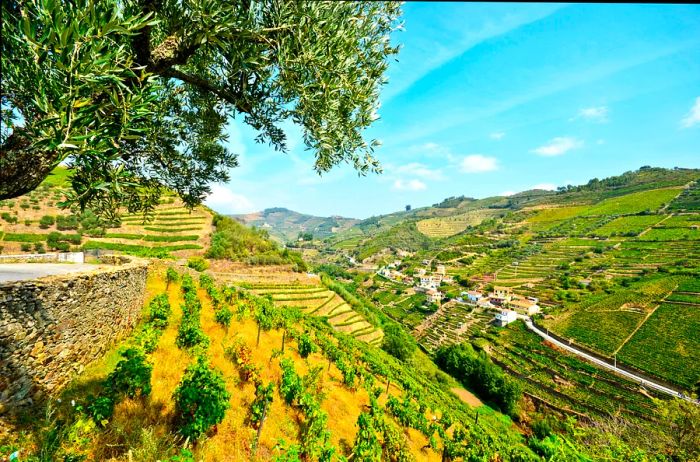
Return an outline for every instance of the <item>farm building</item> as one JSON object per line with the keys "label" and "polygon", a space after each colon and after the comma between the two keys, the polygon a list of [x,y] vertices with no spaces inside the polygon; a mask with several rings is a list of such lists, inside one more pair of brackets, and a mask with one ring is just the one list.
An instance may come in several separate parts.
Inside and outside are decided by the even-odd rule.
{"label": "farm building", "polygon": [[507,298],[509,299],[512,295],[512,288],[508,287],[500,286],[494,286],[493,293],[496,297],[503,298]]}
{"label": "farm building", "polygon": [[429,289],[426,291],[427,299],[428,303],[435,303],[439,304],[443,298],[443,294],[441,292],[434,289]]}
{"label": "farm building", "polygon": [[495,321],[498,326],[503,327],[513,322],[517,319],[517,312],[510,310],[503,310],[495,316]]}
{"label": "farm building", "polygon": [[466,295],[467,299],[472,302],[476,303],[477,302],[481,299],[483,298],[483,294],[477,291],[470,291],[466,292],[463,292],[462,295]]}
{"label": "farm building", "polygon": [[446,270],[445,265],[437,265],[436,269],[436,273],[441,274],[439,275],[445,276],[446,272]]}
{"label": "farm building", "polygon": [[535,301],[527,299],[514,299],[509,302],[508,306],[515,310],[516,312],[528,315],[529,316],[536,314],[540,312],[540,308]]}

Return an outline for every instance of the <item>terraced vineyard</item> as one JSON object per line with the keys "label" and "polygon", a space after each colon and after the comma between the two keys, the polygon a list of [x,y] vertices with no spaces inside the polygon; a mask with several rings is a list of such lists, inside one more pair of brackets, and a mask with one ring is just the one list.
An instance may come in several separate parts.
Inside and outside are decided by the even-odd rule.
{"label": "terraced vineyard", "polygon": [[463,231],[469,226],[474,226],[479,224],[483,221],[494,216],[498,215],[498,211],[484,209],[480,210],[467,212],[463,214],[446,217],[439,217],[422,220],[416,223],[417,229],[422,233],[431,238],[439,238],[448,237],[459,233]]}
{"label": "terraced vineyard", "polygon": [[566,352],[549,345],[538,336],[526,329],[521,321],[505,327],[485,336],[488,341],[488,349],[493,358],[503,367],[519,379],[526,393],[555,407],[582,413],[588,416],[615,414],[619,412],[625,415],[651,421],[655,409],[650,397],[666,399],[650,390],[642,390],[639,385],[607,371],[595,367]]}
{"label": "terraced vineyard", "polygon": [[[247,274],[249,270],[241,266],[236,272],[215,271],[211,272],[212,276],[219,281],[245,288],[255,294],[261,296],[267,296],[278,306],[290,306],[300,308],[304,313],[325,318],[336,331],[343,332],[363,341],[376,345],[382,344],[383,332],[370,324],[359,314],[354,311],[350,305],[337,294],[323,286],[318,278],[306,278],[302,275],[281,270],[276,272],[267,268],[268,278],[262,281],[254,274]],[[213,270],[222,270],[213,266]]]}
{"label": "terraced vineyard", "polygon": [[420,326],[416,337],[420,344],[432,353],[440,346],[460,343],[474,337],[480,336],[487,328],[493,317],[493,313],[482,310],[469,305],[459,304],[452,304],[430,317]]}
{"label": "terraced vineyard", "polygon": [[[0,201],[0,245],[3,253],[19,253],[26,252],[41,253],[59,248],[60,250],[97,249],[120,251],[148,256],[164,256],[172,252],[181,257],[199,254],[208,246],[212,227],[212,212],[201,206],[189,211],[178,198],[167,194],[156,208],[150,221],[144,222],[143,216],[127,214],[123,215],[122,222],[111,227],[101,222],[89,211],[82,214],[60,209],[57,204],[62,200],[67,189],[67,172],[59,167],[38,189],[15,200]],[[50,233],[61,233],[58,238],[49,239]],[[56,246],[56,240],[69,244]]]}

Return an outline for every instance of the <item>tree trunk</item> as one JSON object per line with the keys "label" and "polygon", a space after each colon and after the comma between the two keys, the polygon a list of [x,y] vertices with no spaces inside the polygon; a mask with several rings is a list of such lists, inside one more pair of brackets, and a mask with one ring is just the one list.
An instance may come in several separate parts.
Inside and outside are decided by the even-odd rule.
{"label": "tree trunk", "polygon": [[287,330],[283,331],[282,343],[282,347],[281,349],[283,354],[285,350],[285,349],[286,331]]}
{"label": "tree trunk", "polygon": [[258,325],[257,338],[256,343],[256,347],[260,346],[259,345],[261,331],[261,327],[259,323]]}
{"label": "tree trunk", "polygon": [[33,150],[29,139],[24,136],[18,128],[0,147],[0,200],[11,199],[31,192],[44,180],[61,160],[61,154],[57,151],[50,152]]}

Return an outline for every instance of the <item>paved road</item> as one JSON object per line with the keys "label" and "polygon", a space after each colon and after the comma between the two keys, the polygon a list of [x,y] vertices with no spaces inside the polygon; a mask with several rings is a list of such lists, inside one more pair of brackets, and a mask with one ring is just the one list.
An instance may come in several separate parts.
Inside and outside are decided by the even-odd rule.
{"label": "paved road", "polygon": [[519,316],[523,320],[528,328],[543,338],[552,343],[603,368],[608,369],[618,374],[630,379],[640,384],[677,398],[681,398],[694,403],[698,404],[700,400],[696,401],[691,398],[686,396],[675,390],[636,375],[627,371],[615,367],[606,362],[577,349],[550,336],[534,325],[529,317],[525,316]]}
{"label": "paved road", "polygon": [[83,271],[93,270],[101,265],[86,264],[60,263],[11,263],[7,264],[0,264],[0,283],[12,281],[28,280],[53,275],[60,275]]}

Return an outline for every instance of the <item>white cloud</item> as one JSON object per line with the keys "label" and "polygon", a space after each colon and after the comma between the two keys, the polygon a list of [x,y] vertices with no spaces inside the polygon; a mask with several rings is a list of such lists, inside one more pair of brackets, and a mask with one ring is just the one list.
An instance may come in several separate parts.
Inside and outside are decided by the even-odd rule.
{"label": "white cloud", "polygon": [[235,193],[225,186],[218,184],[214,184],[211,188],[212,192],[204,201],[207,205],[216,211],[223,214],[229,214],[250,213],[256,211],[251,201],[243,195]]}
{"label": "white cloud", "polygon": [[408,180],[396,179],[393,185],[393,189],[397,190],[410,191],[419,191],[424,190],[427,188],[426,184],[421,181],[416,179]]}
{"label": "white cloud", "polygon": [[396,168],[396,172],[407,176],[414,176],[434,180],[439,180],[443,179],[443,173],[438,169],[433,169],[421,163],[414,162],[404,165],[400,166]]}
{"label": "white cloud", "polygon": [[591,121],[598,122],[607,122],[608,118],[608,108],[605,106],[599,106],[597,107],[592,107],[581,109],[578,114],[578,117]]}
{"label": "white cloud", "polygon": [[516,192],[509,190],[501,193],[500,196],[511,196],[515,194],[516,194]]}
{"label": "white cloud", "polygon": [[561,155],[571,150],[583,147],[583,141],[568,137],[555,137],[546,144],[530,151],[536,154],[549,157]]}
{"label": "white cloud", "polygon": [[682,128],[689,128],[697,124],[700,124],[700,97],[697,97],[693,106],[690,111],[685,118],[681,120],[681,124]]}
{"label": "white cloud", "polygon": [[465,173],[479,173],[497,170],[498,168],[498,163],[496,157],[490,157],[479,154],[472,154],[474,155],[469,155],[463,158],[460,164],[461,171]]}
{"label": "white cloud", "polygon": [[538,189],[543,190],[552,191],[557,189],[557,186],[551,183],[541,183],[535,185],[530,188],[533,189]]}
{"label": "white cloud", "polygon": [[502,139],[505,135],[505,132],[494,132],[490,134],[489,137],[494,140],[498,140]]}

